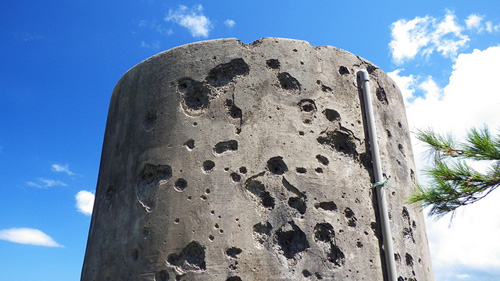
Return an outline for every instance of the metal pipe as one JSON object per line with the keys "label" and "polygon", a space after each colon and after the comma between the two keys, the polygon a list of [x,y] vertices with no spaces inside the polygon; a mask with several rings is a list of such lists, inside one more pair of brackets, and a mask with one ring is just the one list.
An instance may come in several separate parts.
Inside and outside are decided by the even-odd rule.
{"label": "metal pipe", "polygon": [[381,166],[380,154],[377,140],[377,136],[372,103],[372,99],[370,91],[369,76],[368,72],[365,70],[358,70],[357,73],[358,86],[361,82],[361,89],[363,94],[365,113],[368,125],[368,131],[375,179],[374,188],[376,189],[378,204],[380,220],[382,227],[383,242],[388,280],[393,281],[397,281],[397,275],[394,255],[392,235],[391,232],[385,193],[384,184],[376,184],[384,182]]}

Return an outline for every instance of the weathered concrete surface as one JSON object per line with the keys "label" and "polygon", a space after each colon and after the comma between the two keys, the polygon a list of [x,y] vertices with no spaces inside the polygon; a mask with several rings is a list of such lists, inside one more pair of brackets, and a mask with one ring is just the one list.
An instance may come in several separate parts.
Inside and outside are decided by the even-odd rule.
{"label": "weathered concrete surface", "polygon": [[266,38],[247,45],[233,39],[214,40],[181,46],[154,56],[129,70],[118,83],[111,99],[93,215],[81,280],[353,280],[384,280],[383,254],[374,196],[371,187],[371,165],[355,69],[367,69],[370,74],[384,173],[391,177],[388,198],[399,280],[433,280],[422,214],[413,206],[404,205],[405,199],[414,186],[415,171],[402,98],[394,82],[376,66],[348,52],[328,46],[314,47],[303,41]]}

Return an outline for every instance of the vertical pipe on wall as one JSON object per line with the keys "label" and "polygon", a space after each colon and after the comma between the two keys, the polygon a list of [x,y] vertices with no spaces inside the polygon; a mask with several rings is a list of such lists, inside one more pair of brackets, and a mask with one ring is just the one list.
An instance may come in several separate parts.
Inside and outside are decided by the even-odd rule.
{"label": "vertical pipe on wall", "polygon": [[[359,70],[357,73],[358,86],[361,82],[361,87],[363,94],[365,112],[367,120],[370,143],[374,173],[375,183],[381,183],[385,180],[382,173],[378,143],[372,103],[372,99],[370,91],[369,76],[368,72],[365,70]],[[388,280],[392,281],[396,281],[397,276],[394,255],[392,236],[389,221],[388,210],[386,200],[385,192],[383,184],[374,184],[376,190],[380,219],[382,227],[383,242]]]}

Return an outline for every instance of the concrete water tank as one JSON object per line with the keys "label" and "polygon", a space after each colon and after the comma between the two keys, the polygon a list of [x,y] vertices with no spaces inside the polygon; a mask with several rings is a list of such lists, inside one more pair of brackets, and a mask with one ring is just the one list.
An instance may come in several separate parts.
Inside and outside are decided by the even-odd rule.
{"label": "concrete water tank", "polygon": [[402,96],[394,82],[379,68],[358,56],[330,46],[313,47],[304,41],[274,38],[265,38],[246,45],[235,39],[223,39],[188,44],[155,55],[130,69],[115,86],[110,104],[94,207],[81,280],[145,280],[154,281],[177,280],[387,280],[376,197],[372,188],[373,174],[366,125],[355,70],[366,69],[370,76],[383,172],[390,180],[386,191],[398,280],[433,280],[423,217],[416,206],[406,205],[405,200],[415,185],[415,170]]}

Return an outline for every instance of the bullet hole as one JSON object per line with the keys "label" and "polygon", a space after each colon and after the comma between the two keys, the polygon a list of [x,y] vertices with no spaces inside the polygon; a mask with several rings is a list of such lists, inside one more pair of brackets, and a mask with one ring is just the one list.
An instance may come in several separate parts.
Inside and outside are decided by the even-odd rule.
{"label": "bullet hole", "polygon": [[394,256],[395,261],[399,263],[401,262],[401,257],[399,253],[395,253]]}
{"label": "bullet hole", "polygon": [[285,188],[289,191],[295,194],[300,198],[306,198],[305,194],[303,193],[287,181],[285,177],[282,178],[282,183]]}
{"label": "bullet hole", "polygon": [[142,229],[143,238],[145,239],[148,238],[149,234],[150,236],[151,230],[149,228],[145,227]]}
{"label": "bullet hole", "polygon": [[308,270],[304,269],[302,272],[302,275],[306,278],[310,277],[312,275]]}
{"label": "bullet hole", "polygon": [[323,279],[321,275],[319,273],[315,273],[316,278],[319,280]]}
{"label": "bullet hole", "polygon": [[229,82],[233,81],[236,76],[247,75],[250,69],[247,63],[241,58],[237,58],[232,60],[228,63],[218,65],[209,71],[208,75],[205,80],[211,85],[215,87],[219,87],[227,85]]}
{"label": "bullet hole", "polygon": [[177,217],[174,221],[174,223],[178,224],[180,221],[179,217],[178,219]]}
{"label": "bullet hole", "polygon": [[318,223],[314,228],[314,236],[316,241],[329,242],[333,241],[335,238],[335,232],[333,228],[333,226],[328,223]]}
{"label": "bullet hole", "polygon": [[277,243],[286,258],[291,259],[297,254],[304,251],[310,247],[305,234],[293,221],[289,221],[288,226],[283,227],[291,230],[286,230],[280,229],[276,231],[276,235]]}
{"label": "bullet hole", "polygon": [[338,72],[339,70],[339,74],[343,75],[346,74],[350,74],[350,73],[347,67],[343,66],[340,66]]}
{"label": "bullet hole", "polygon": [[166,181],[171,178],[172,174],[172,170],[170,166],[168,165],[154,165],[147,163],[149,164],[145,164],[140,176],[140,184],[147,184],[147,185],[155,183],[159,183],[161,181]]}
{"label": "bullet hole", "polygon": [[220,226],[216,223],[214,226],[214,228],[218,229],[219,227]]}
{"label": "bullet hole", "polygon": [[220,142],[215,145],[214,151],[218,154],[225,153],[223,152],[230,151],[234,151],[238,150],[238,142],[235,140],[230,140],[228,141]]}
{"label": "bullet hole", "polygon": [[415,221],[412,222],[412,227],[415,228],[417,227],[417,225]]}
{"label": "bullet hole", "polygon": [[341,116],[340,115],[336,110],[330,109],[325,109],[323,112],[324,116],[325,114],[326,119],[332,122],[339,122],[341,120]]}
{"label": "bullet hole", "polygon": [[267,162],[267,167],[270,172],[277,175],[281,175],[288,171],[288,167],[287,166],[284,162],[282,157],[280,156],[270,158]]}
{"label": "bullet hole", "polygon": [[158,118],[157,111],[155,110],[151,110],[147,111],[144,117],[144,121],[143,124],[146,131],[148,131],[152,129],[156,122]]}
{"label": "bullet hole", "polygon": [[366,66],[366,68],[369,74],[371,74],[377,69],[379,68],[377,67],[372,64],[365,61],[365,62],[362,63]]}
{"label": "bullet hole", "polygon": [[335,211],[337,210],[337,206],[333,201],[329,201],[327,202],[323,202],[317,203],[314,205],[316,209],[320,208],[327,211]]}
{"label": "bullet hole", "polygon": [[204,201],[207,200],[207,196],[206,195],[202,195],[201,194],[200,199]]}
{"label": "bullet hole", "polygon": [[258,198],[260,202],[259,203],[264,207],[269,209],[273,209],[275,205],[275,200],[270,194],[270,193],[265,190],[265,186],[259,181],[252,179],[248,179],[246,182],[245,187],[247,191],[248,191],[254,196]]}
{"label": "bullet hole", "polygon": [[245,174],[247,173],[247,168],[243,166],[239,168],[240,173]]}
{"label": "bullet hole", "polygon": [[214,236],[213,235],[209,235],[209,240],[212,241],[214,240]]}
{"label": "bullet hole", "polygon": [[162,270],[160,271],[155,273],[155,280],[153,281],[169,281],[170,279],[170,277],[166,270]]}
{"label": "bullet hole", "polygon": [[296,170],[297,173],[302,174],[306,173],[307,172],[306,168],[301,167],[297,167]]}
{"label": "bullet hole", "polygon": [[206,269],[205,255],[205,247],[196,241],[192,241],[182,249],[180,253],[170,254],[167,258],[167,262],[176,268],[178,272],[195,271],[200,271]]}
{"label": "bullet hole", "polygon": [[106,197],[104,197],[106,201],[111,201],[115,194],[116,193],[116,189],[114,185],[110,185],[106,191],[105,196]]}
{"label": "bullet hole", "polygon": [[293,49],[293,52],[297,52],[297,49]]}
{"label": "bullet hole", "polygon": [[138,249],[133,249],[131,255],[133,261],[137,261],[139,256],[139,252]]}
{"label": "bullet hole", "polygon": [[403,145],[402,144],[398,144],[398,148],[400,152],[401,152],[404,157],[406,157]]}
{"label": "bullet hole", "polygon": [[404,278],[401,276],[399,276],[397,280],[398,281],[404,281]]}
{"label": "bullet hole", "polygon": [[242,281],[242,279],[238,276],[234,276],[227,278],[226,281]]}
{"label": "bullet hole", "polygon": [[321,85],[321,88],[323,92],[331,92],[333,91],[332,88],[329,87],[325,85]]}
{"label": "bullet hole", "polygon": [[410,170],[410,176],[412,180],[415,180],[415,173],[411,168]]}
{"label": "bullet hole", "polygon": [[235,247],[231,247],[231,248],[226,249],[226,255],[229,257],[233,258],[237,258],[238,255],[242,253],[242,250],[239,248]]}
{"label": "bullet hole", "polygon": [[306,210],[307,207],[305,202],[302,198],[298,197],[290,197],[288,201],[288,205],[292,208],[296,209],[301,215],[305,214]]}
{"label": "bullet hole", "polygon": [[214,162],[210,160],[207,160],[203,162],[203,169],[205,172],[209,172],[210,171],[215,167],[215,163]]}
{"label": "bullet hole", "polygon": [[184,191],[187,187],[187,181],[185,179],[181,178],[180,178],[175,182],[175,186],[174,184],[176,190],[180,192]]}
{"label": "bullet hole", "polygon": [[407,208],[405,207],[404,206],[402,212],[402,216],[404,227],[402,233],[403,237],[407,239],[408,239],[414,243],[416,242],[415,238],[414,237],[413,228],[412,228],[410,215]]}
{"label": "bullet hole", "polygon": [[364,247],[363,246],[362,242],[358,241],[356,244],[356,247],[360,248]]}
{"label": "bullet hole", "polygon": [[341,266],[345,264],[345,256],[344,254],[337,245],[333,244],[331,244],[331,248],[330,251],[327,256],[329,261],[336,265],[337,266]]}
{"label": "bullet hole", "polygon": [[211,92],[209,88],[201,82],[199,82],[187,77],[185,77],[178,80],[178,91],[182,93],[182,105],[184,109],[187,113],[196,113],[193,115],[198,115],[201,111],[207,108],[210,102],[209,95],[210,97]]}
{"label": "bullet hole", "polygon": [[401,122],[399,122],[397,123],[399,128],[402,128],[403,127]]}
{"label": "bullet hole", "polygon": [[314,101],[310,99],[302,99],[298,104],[299,108],[300,106],[301,111],[308,112],[315,112],[317,109]]}
{"label": "bullet hole", "polygon": [[195,141],[192,139],[190,139],[188,140],[183,144],[190,150],[191,150],[195,148]]}
{"label": "bullet hole", "polygon": [[405,256],[405,261],[407,266],[412,266],[414,265],[414,261],[412,256],[410,254],[406,253]]}
{"label": "bullet hole", "polygon": [[300,131],[298,132],[300,136],[304,136],[304,132],[302,131]]}
{"label": "bullet hole", "polygon": [[197,122],[193,122],[193,126],[195,127],[199,124]]}
{"label": "bullet hole", "polygon": [[277,77],[280,83],[281,88],[285,90],[289,90],[292,91],[298,90],[300,93],[301,86],[297,79],[296,79],[286,72],[281,72],[283,73],[279,73]]}
{"label": "bullet hole", "polygon": [[233,118],[234,119],[242,118],[242,110],[233,103],[233,100],[227,99],[225,102],[226,107],[227,107],[229,112],[229,116]]}
{"label": "bullet hole", "polygon": [[345,216],[348,220],[348,225],[351,227],[355,227],[356,225],[357,218],[356,218],[354,213],[350,208],[346,207],[344,212]]}
{"label": "bullet hole", "polygon": [[323,173],[323,169],[319,167],[315,169],[316,173]]}
{"label": "bullet hole", "polygon": [[410,216],[407,208],[405,207],[403,207],[402,214],[403,219],[405,222],[409,222],[410,220]]}
{"label": "bullet hole", "polygon": [[337,130],[335,131],[330,131],[326,132],[326,135],[322,135],[317,138],[318,143],[329,146],[338,151],[345,154],[354,157],[352,158],[357,158],[358,154],[356,150],[356,145],[354,137],[351,131],[341,131]]}
{"label": "bullet hole", "polygon": [[229,171],[229,167],[225,167],[224,170],[224,171],[228,172],[226,171]]}
{"label": "bullet hole", "polygon": [[235,182],[239,182],[241,180],[241,176],[238,174],[233,172],[233,173],[230,174],[230,176],[234,183]]}
{"label": "bullet hole", "polygon": [[389,104],[387,98],[385,90],[382,88],[377,88],[376,93],[377,98],[382,104],[387,105]]}
{"label": "bullet hole", "polygon": [[329,160],[324,156],[318,154],[317,156],[316,154],[316,159],[322,164],[326,166],[329,164]]}
{"label": "bullet hole", "polygon": [[253,236],[255,240],[261,244],[264,244],[269,238],[271,234],[272,226],[269,222],[264,223],[259,223],[254,225],[253,228]]}
{"label": "bullet hole", "polygon": [[205,191],[206,194],[208,194],[212,191],[211,190],[207,188]]}
{"label": "bullet hole", "polygon": [[141,173],[139,177],[139,181],[136,187],[136,193],[139,203],[144,207],[147,212],[149,212],[153,210],[155,206],[155,197],[157,189],[159,185],[167,181],[171,178],[172,174],[172,170],[170,166],[166,165],[153,165],[149,163],[145,164]]}
{"label": "bullet hole", "polygon": [[275,69],[279,69],[280,65],[280,64],[279,60],[275,59],[269,59],[265,61],[267,62],[266,63],[269,68]]}

